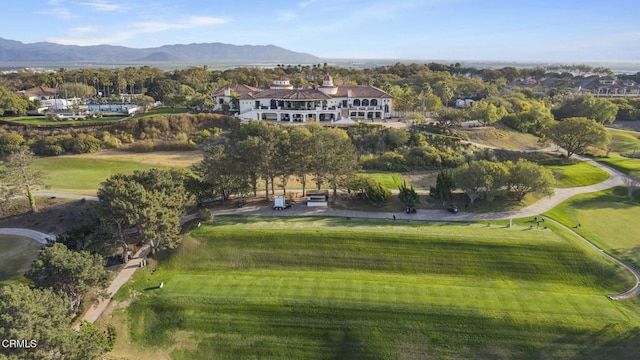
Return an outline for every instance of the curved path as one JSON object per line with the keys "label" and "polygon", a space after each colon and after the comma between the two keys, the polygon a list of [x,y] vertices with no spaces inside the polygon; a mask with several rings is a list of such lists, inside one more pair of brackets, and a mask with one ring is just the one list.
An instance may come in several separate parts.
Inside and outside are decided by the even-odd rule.
{"label": "curved path", "polygon": [[27,237],[35,240],[42,244],[47,244],[47,239],[55,239],[55,235],[39,232],[34,230],[18,228],[0,228],[0,234],[7,235],[14,235]]}
{"label": "curved path", "polygon": [[620,259],[613,255],[605,251],[597,245],[592,242],[583,236],[567,226],[552,218],[545,215],[546,218],[563,227],[568,230],[581,239],[587,243],[607,257],[623,266],[626,269],[633,274],[636,280],[634,287],[622,293],[618,294],[608,295],[611,300],[618,300],[631,298],[640,295],[640,271],[639,271],[629,264]]}
{"label": "curved path", "polygon": [[[420,210],[415,214],[407,214],[403,212],[374,212],[350,210],[344,210],[329,208],[318,208],[302,206],[295,206],[276,214],[284,216],[329,216],[363,218],[392,218],[394,214],[397,219],[410,220],[462,221],[473,221],[494,220],[537,216],[553,208],[562,202],[575,195],[600,191],[614,187],[624,185],[625,175],[585,157],[576,156],[576,158],[598,167],[610,174],[608,179],[600,183],[588,186],[565,188],[556,188],[554,195],[539,200],[535,203],[525,208],[518,210],[489,213],[462,213],[454,214],[441,210]],[[235,213],[261,215],[275,215],[269,205],[259,206],[248,205],[239,209],[216,210],[215,214],[231,214]]]}
{"label": "curved path", "polygon": [[[574,155],[574,157],[598,167],[609,173],[610,177],[606,181],[588,186],[568,188],[557,188],[554,195],[541,199],[530,206],[519,210],[481,214],[469,213],[452,214],[442,210],[421,210],[415,214],[407,214],[403,212],[372,212],[301,206],[294,206],[284,211],[276,213],[280,216],[323,216],[365,218],[390,219],[394,217],[399,220],[463,221],[474,221],[493,220],[537,216],[551,209],[560,203],[575,195],[600,191],[614,187],[623,185],[626,175],[585,157]],[[95,322],[106,308],[112,296],[128,281],[139,266],[142,259],[148,255],[150,248],[146,245],[137,252],[113,279],[107,291],[109,296],[93,306],[83,315],[82,319],[91,322]],[[633,274],[636,279],[636,284],[632,289],[620,294],[607,296],[613,300],[624,299],[640,295],[640,272],[630,265],[605,251],[571,229],[564,226],[606,256],[614,260]],[[242,208],[237,208],[215,211],[216,214],[275,215],[270,205],[258,206],[248,205]],[[46,239],[55,236],[26,229],[18,229],[0,228],[0,234],[20,235],[30,237],[46,245]],[[76,199],[97,200],[97,197],[72,194],[47,192],[36,194],[42,196]],[[194,219],[194,214],[184,216],[181,222],[183,225],[187,222]]]}

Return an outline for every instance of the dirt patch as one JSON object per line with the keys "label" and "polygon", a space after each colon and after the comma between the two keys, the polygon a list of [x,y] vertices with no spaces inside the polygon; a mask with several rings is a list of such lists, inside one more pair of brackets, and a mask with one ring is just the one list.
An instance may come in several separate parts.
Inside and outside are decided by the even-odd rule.
{"label": "dirt patch", "polygon": [[96,153],[75,155],[68,155],[75,157],[80,157],[96,159],[119,160],[126,161],[133,161],[147,164],[168,166],[183,167],[197,163],[201,161],[203,157],[202,151],[164,151],[145,153],[134,153],[111,149],[109,150],[103,150]]}
{"label": "dirt patch", "polygon": [[93,205],[90,201],[38,197],[36,201],[38,208],[38,212],[34,213],[29,211],[28,203],[26,199],[15,199],[8,202],[0,208],[0,227],[6,227],[25,228],[53,234],[60,234],[70,229],[82,220],[83,212]]}

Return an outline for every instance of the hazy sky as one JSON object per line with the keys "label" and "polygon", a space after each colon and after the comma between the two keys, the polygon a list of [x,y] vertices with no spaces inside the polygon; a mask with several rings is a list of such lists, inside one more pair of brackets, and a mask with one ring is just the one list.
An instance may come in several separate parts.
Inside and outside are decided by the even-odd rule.
{"label": "hazy sky", "polygon": [[561,61],[640,61],[640,0],[333,0],[180,0],[3,0],[0,9],[2,16],[1,37],[26,43],[46,41],[64,44],[85,45],[106,44],[142,48],[173,44],[219,42],[240,45],[261,45],[272,44],[296,51],[305,52],[324,58],[354,58],[450,60]]}

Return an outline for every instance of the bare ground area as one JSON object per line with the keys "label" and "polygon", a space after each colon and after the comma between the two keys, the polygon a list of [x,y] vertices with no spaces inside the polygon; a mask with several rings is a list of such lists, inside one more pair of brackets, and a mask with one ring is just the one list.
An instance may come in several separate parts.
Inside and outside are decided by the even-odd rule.
{"label": "bare ground area", "polygon": [[29,210],[27,199],[14,199],[4,204],[0,208],[0,227],[9,227],[30,229],[52,234],[59,234],[64,232],[78,223],[82,218],[82,213],[90,206],[90,202],[81,200],[75,200],[55,198],[39,197],[35,199],[38,207],[38,212],[34,213]]}
{"label": "bare ground area", "polygon": [[133,161],[156,165],[160,165],[182,167],[197,163],[201,161],[203,156],[201,151],[159,151],[147,153],[137,153],[121,151],[119,150],[110,149],[106,150],[102,150],[98,152],[89,154],[71,155],[69,156],[78,157],[83,157],[95,159],[105,159],[114,160]]}

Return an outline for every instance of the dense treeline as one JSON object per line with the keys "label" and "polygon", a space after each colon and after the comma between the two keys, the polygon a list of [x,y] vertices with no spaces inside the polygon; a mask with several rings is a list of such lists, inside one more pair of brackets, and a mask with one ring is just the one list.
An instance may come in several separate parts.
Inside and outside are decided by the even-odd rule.
{"label": "dense treeline", "polygon": [[[547,94],[536,94],[537,100],[543,101],[550,107],[562,107],[571,91],[569,84],[592,75],[613,75],[609,69],[593,68],[586,65],[573,65],[526,68],[505,67],[496,69],[480,69],[462,66],[458,63],[449,65],[433,63],[423,64],[395,64],[362,69],[331,66],[325,63],[312,65],[279,65],[273,68],[241,67],[222,70],[213,70],[206,67],[194,67],[169,71],[147,66],[112,69],[65,69],[44,73],[22,71],[0,75],[0,109],[3,113],[20,114],[35,106],[13,92],[39,86],[55,88],[60,97],[76,97],[84,99],[95,97],[110,102],[138,102],[145,107],[154,101],[160,101],[169,106],[187,106],[198,110],[209,109],[213,106],[211,95],[214,90],[226,84],[241,83],[257,87],[268,87],[274,78],[285,76],[289,78],[294,86],[310,85],[321,86],[324,74],[331,74],[338,85],[358,85],[371,84],[394,95],[395,111],[406,112],[414,111],[424,113],[435,111],[442,107],[453,105],[452,101],[458,98],[480,100],[494,96],[502,97],[509,88],[507,84],[519,79],[536,79],[553,78],[559,80]],[[638,119],[638,103],[624,99],[602,100],[616,105],[622,112],[619,116],[630,119]],[[634,79],[640,75],[620,76],[625,79]],[[574,112],[566,117],[585,116]]]}
{"label": "dense treeline", "polygon": [[201,202],[220,196],[224,201],[234,194],[257,194],[259,187],[259,181],[264,181],[266,194],[273,193],[277,182],[279,187],[286,193],[288,180],[294,177],[298,179],[305,191],[311,178],[319,189],[326,186],[332,189],[334,193],[346,183],[358,168],[355,148],[344,131],[340,129],[315,125],[304,127],[281,127],[269,123],[252,121],[236,129],[224,144],[212,146],[205,150],[203,161],[192,168],[196,176],[188,186]]}
{"label": "dense treeline", "polygon": [[129,151],[143,152],[163,150],[195,150],[198,145],[218,140],[220,132],[231,130],[239,126],[239,121],[230,115],[204,114],[176,114],[143,118],[135,118],[108,125],[77,128],[73,127],[43,128],[36,128],[12,126],[4,126],[0,128],[0,153],[9,151],[19,145],[28,145],[37,156],[54,156],[68,154],[90,153],[109,148],[120,148],[124,144]]}

